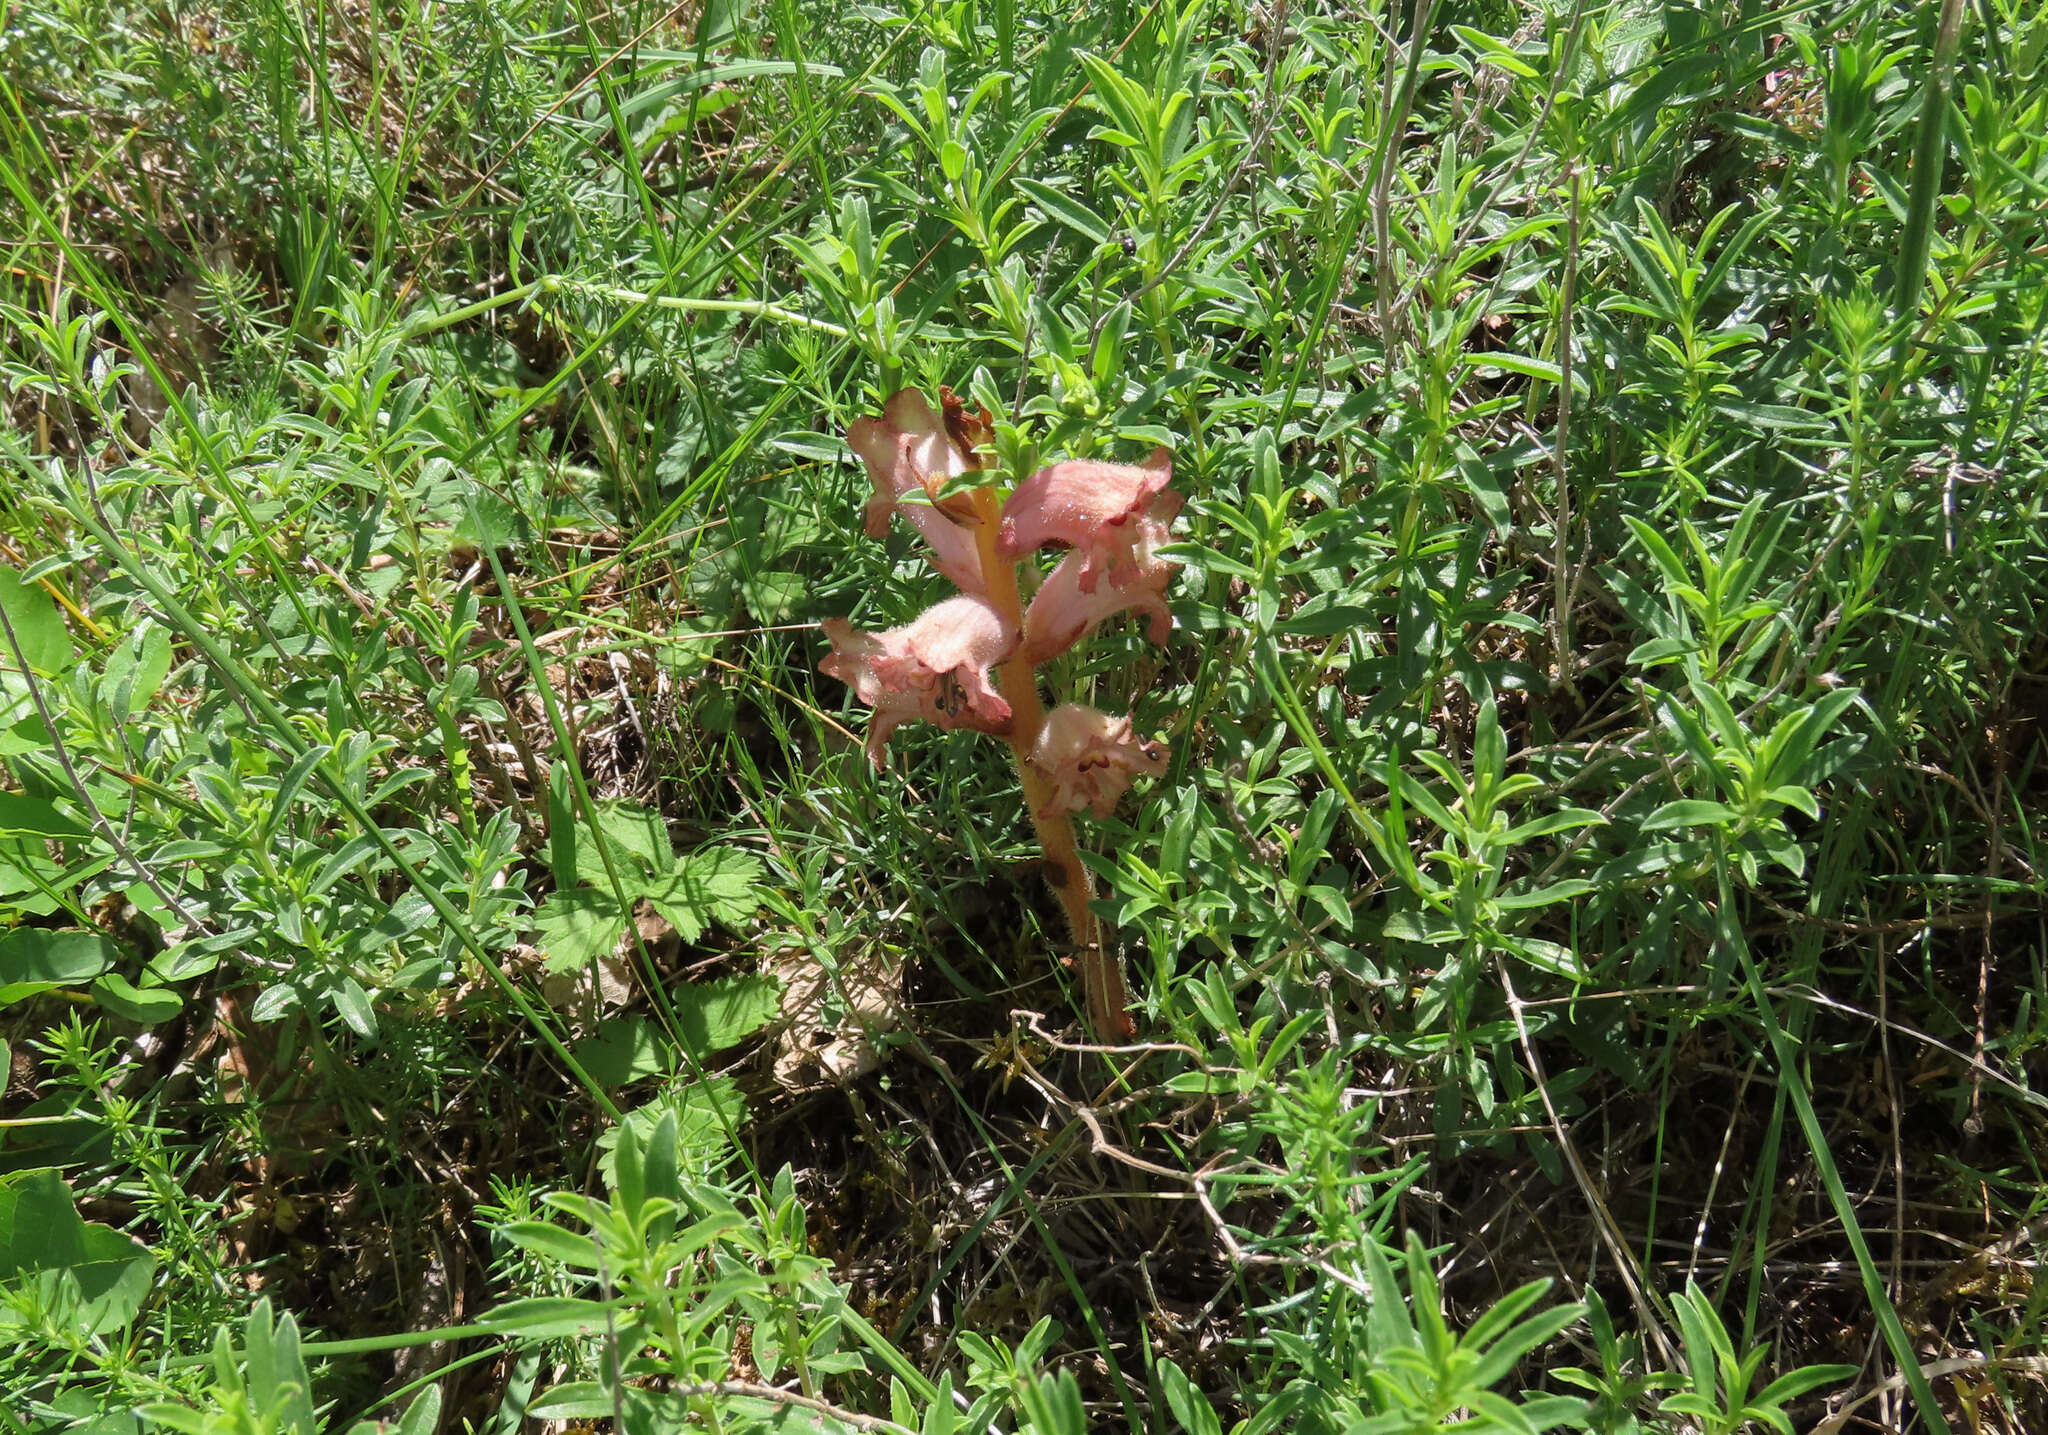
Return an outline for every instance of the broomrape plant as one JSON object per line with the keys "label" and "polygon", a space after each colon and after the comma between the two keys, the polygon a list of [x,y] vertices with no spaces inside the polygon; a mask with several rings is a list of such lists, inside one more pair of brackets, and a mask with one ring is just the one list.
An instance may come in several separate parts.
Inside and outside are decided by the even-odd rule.
{"label": "broomrape plant", "polygon": [[[1184,497],[1170,488],[1171,455],[1161,447],[1141,466],[1077,459],[1043,466],[1004,496],[985,455],[994,432],[988,410],[971,411],[945,387],[939,412],[913,389],[891,395],[878,418],[859,418],[846,432],[876,488],[864,512],[869,536],[882,538],[893,515],[902,515],[928,542],[933,567],[962,590],[904,626],[875,635],[833,618],[822,625],[834,649],[819,668],[849,684],[872,712],[866,752],[879,770],[889,735],[907,720],[981,732],[1005,740],[1014,755],[1024,797],[1079,956],[1090,1022],[1102,1040],[1121,1040],[1135,1033],[1120,963],[1104,946],[1091,904],[1093,881],[1079,858],[1071,816],[1084,809],[1107,818],[1135,777],[1164,771],[1167,747],[1135,733],[1131,719],[1070,701],[1045,710],[1036,669],[1068,651],[1111,615],[1131,610],[1147,618],[1149,639],[1163,645],[1172,629],[1163,594],[1176,564],[1157,555]],[[1048,546],[1066,551],[1042,580],[1034,554]]]}

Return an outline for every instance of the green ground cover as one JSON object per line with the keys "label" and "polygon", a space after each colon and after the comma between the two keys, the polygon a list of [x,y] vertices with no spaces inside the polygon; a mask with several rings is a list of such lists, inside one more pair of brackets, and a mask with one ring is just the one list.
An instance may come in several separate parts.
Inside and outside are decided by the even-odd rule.
{"label": "green ground cover", "polygon": [[[15,0],[0,27],[0,997],[0,1424],[17,1431],[670,1430],[1424,1432],[2048,1429],[2035,1268],[2048,1235],[2048,938],[2038,826],[2047,789],[2048,14],[2030,0],[1530,0],[1303,3],[590,3]],[[867,763],[868,709],[823,662],[826,619],[890,630],[951,593],[908,528],[863,524],[871,480],[845,435],[900,389],[989,413],[987,514],[1042,464],[1172,455],[1166,633],[1127,612],[1043,663],[1042,694],[1130,716],[1144,771],[1118,804],[1076,816],[1093,903],[1041,837],[1002,745],[953,726],[958,688]],[[1129,1028],[1104,1015],[1089,922],[1129,976]]]}

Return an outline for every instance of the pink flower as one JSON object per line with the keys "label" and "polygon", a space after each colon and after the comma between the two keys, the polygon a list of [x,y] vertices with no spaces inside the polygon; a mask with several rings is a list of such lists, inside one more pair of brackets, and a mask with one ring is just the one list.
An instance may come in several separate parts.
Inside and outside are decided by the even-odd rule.
{"label": "pink flower", "polygon": [[1081,592],[1093,594],[1103,577],[1123,586],[1134,580],[1138,548],[1148,519],[1163,527],[1178,511],[1183,497],[1165,487],[1171,478],[1171,454],[1161,447],[1141,466],[1072,459],[1039,469],[1016,488],[1004,506],[996,551],[1010,560],[1048,544],[1070,547],[1081,560],[1075,576]]}
{"label": "pink flower", "polygon": [[[865,530],[873,538],[885,537],[890,516],[900,510],[932,547],[934,567],[967,593],[985,593],[972,506],[958,500],[940,501],[940,491],[950,480],[983,467],[978,448],[990,433],[988,413],[970,414],[950,390],[941,388],[943,419],[917,390],[899,390],[884,403],[882,417],[856,419],[847,430],[848,445],[863,459],[875,490],[864,511]],[[901,503],[914,489],[922,492],[921,502]]]}
{"label": "pink flower", "polygon": [[[1108,581],[1092,583],[1087,553],[1077,548],[1056,564],[1033,598],[1024,617],[1023,652],[1035,666],[1048,661],[1069,649],[1109,616],[1131,608],[1147,616],[1150,641],[1164,645],[1171,632],[1171,617],[1162,597],[1177,565],[1155,556],[1154,549],[1169,540],[1166,520],[1148,514],[1134,521],[1131,551],[1108,575]],[[1160,496],[1174,500],[1171,507],[1178,508],[1179,495],[1168,493]]]}
{"label": "pink flower", "polygon": [[1168,754],[1166,744],[1134,737],[1130,717],[1116,717],[1081,704],[1066,703],[1049,712],[1028,761],[1053,790],[1039,815],[1049,817],[1072,813],[1086,806],[1097,819],[1108,817],[1136,774],[1157,775],[1164,771]]}
{"label": "pink flower", "polygon": [[984,597],[964,595],[942,601],[908,624],[876,635],[856,630],[842,619],[826,619],[822,626],[835,651],[819,663],[820,670],[853,686],[859,699],[873,708],[866,748],[872,763],[880,769],[889,735],[904,722],[921,719],[948,729],[967,728],[997,735],[1010,731],[1012,707],[990,683],[988,669],[1006,659],[1016,648],[1017,632]]}

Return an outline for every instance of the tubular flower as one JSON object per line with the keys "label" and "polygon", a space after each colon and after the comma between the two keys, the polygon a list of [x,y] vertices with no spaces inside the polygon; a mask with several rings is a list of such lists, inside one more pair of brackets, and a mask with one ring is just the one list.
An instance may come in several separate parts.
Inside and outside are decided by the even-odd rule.
{"label": "tubular flower", "polygon": [[1131,583],[1137,562],[1136,548],[1148,519],[1162,526],[1178,512],[1183,497],[1165,488],[1171,477],[1171,454],[1161,447],[1142,465],[1125,465],[1086,460],[1067,460],[1038,470],[1017,487],[1004,505],[996,552],[1012,560],[1047,544],[1070,547],[1081,560],[1076,576],[1080,591],[1092,594],[1104,577],[1119,585]]}
{"label": "tubular flower", "polygon": [[876,635],[856,630],[842,619],[827,619],[822,626],[835,651],[820,662],[820,670],[851,685],[862,702],[873,708],[866,746],[871,762],[880,769],[888,737],[905,721],[927,720],[947,729],[967,728],[1000,736],[1010,731],[1013,709],[989,681],[989,669],[1009,657],[1017,645],[1017,631],[985,598],[965,595],[941,601],[909,624]]}
{"label": "tubular flower", "polygon": [[[956,500],[942,502],[938,494],[949,481],[983,466],[977,449],[991,430],[987,413],[970,413],[948,389],[941,389],[942,418],[917,390],[900,390],[885,402],[881,418],[858,418],[847,428],[847,442],[863,460],[875,490],[864,510],[865,529],[872,538],[885,537],[890,516],[900,510],[932,548],[934,567],[967,593],[985,592],[971,506]],[[903,505],[901,501],[915,490],[922,491],[923,501]]]}
{"label": "tubular flower", "polygon": [[[1170,539],[1165,519],[1148,515],[1135,520],[1130,556],[1102,582],[1091,583],[1087,555],[1079,549],[1069,553],[1056,564],[1032,599],[1024,619],[1023,652],[1033,664],[1045,663],[1069,649],[1109,616],[1131,608],[1147,616],[1149,640],[1164,646],[1170,634],[1171,620],[1163,595],[1177,565],[1155,556],[1154,549]],[[1179,495],[1168,493],[1160,496],[1173,500],[1169,512],[1178,507]]]}
{"label": "tubular flower", "polygon": [[1083,704],[1065,703],[1050,712],[1028,761],[1051,788],[1051,795],[1039,815],[1049,817],[1072,813],[1086,806],[1097,819],[1108,817],[1137,774],[1156,775],[1164,772],[1168,751],[1164,742],[1142,740],[1133,735],[1130,717],[1116,717]]}

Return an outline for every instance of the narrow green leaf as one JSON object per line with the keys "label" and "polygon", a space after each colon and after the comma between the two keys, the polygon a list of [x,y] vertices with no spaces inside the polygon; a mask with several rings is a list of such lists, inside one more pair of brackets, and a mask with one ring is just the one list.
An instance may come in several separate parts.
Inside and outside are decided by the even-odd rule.
{"label": "narrow green leaf", "polygon": [[1109,222],[1082,202],[1038,181],[1026,178],[1013,180],[1014,186],[1056,222],[1096,244],[1105,244],[1110,241],[1113,231]]}
{"label": "narrow green leaf", "polygon": [[329,745],[316,744],[311,746],[294,761],[280,780],[269,812],[258,833],[259,840],[267,840],[287,813],[312,774],[334,749]]}
{"label": "narrow green leaf", "polygon": [[[608,1307],[601,1302],[585,1299],[558,1297],[535,1297],[506,1302],[482,1314],[477,1323],[497,1332],[531,1338],[546,1338],[603,1334],[606,1328]],[[529,1413],[537,1413],[537,1407],[530,1407]]]}
{"label": "narrow green leaf", "polygon": [[1651,832],[1691,826],[1729,826],[1739,822],[1741,814],[1725,803],[1703,799],[1679,799],[1662,805],[1642,821],[1640,831]]}
{"label": "narrow green leaf", "polygon": [[154,1025],[174,1019],[183,1011],[183,1002],[179,994],[161,987],[137,987],[119,973],[108,972],[95,983],[92,990],[95,1001],[102,1007],[120,1017],[146,1025]]}
{"label": "narrow green leaf", "polygon": [[575,1233],[545,1222],[514,1222],[498,1228],[498,1232],[522,1248],[581,1270],[599,1270],[605,1267],[604,1253],[589,1236]]}

